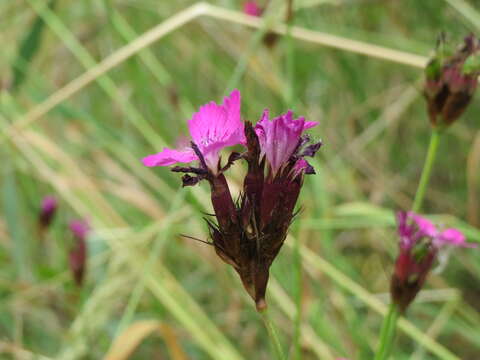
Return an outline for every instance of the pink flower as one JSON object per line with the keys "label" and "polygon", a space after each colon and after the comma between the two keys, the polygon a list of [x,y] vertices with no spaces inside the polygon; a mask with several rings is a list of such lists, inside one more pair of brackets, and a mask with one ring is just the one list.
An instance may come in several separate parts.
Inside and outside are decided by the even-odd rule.
{"label": "pink flower", "polygon": [[400,252],[396,260],[394,273],[392,277],[391,286],[391,293],[393,301],[397,304],[402,312],[408,307],[422,287],[438,255],[439,251],[446,247],[473,247],[474,245],[467,243],[464,235],[457,229],[449,228],[441,231],[429,220],[415,213],[402,211],[397,214]]}
{"label": "pink flower", "polygon": [[87,236],[90,231],[90,227],[86,221],[85,220],[77,219],[77,220],[70,221],[69,228],[73,235],[77,238],[86,239]]}
{"label": "pink flower", "polygon": [[87,244],[86,240],[89,232],[90,232],[90,227],[86,221],[82,220],[74,220],[70,222],[69,227],[74,237],[74,244],[71,248],[69,252],[69,263],[72,274],[76,284],[80,287],[82,285],[86,269],[87,251]]}
{"label": "pink flower", "polygon": [[52,222],[56,212],[58,205],[57,199],[55,197],[51,196],[47,196],[43,198],[39,215],[39,223],[42,229],[46,229],[51,223]]}
{"label": "pink flower", "polygon": [[234,90],[229,96],[225,98],[222,105],[217,105],[214,101],[200,107],[199,111],[193,115],[192,119],[187,122],[192,140],[192,146],[182,148],[177,150],[173,149],[165,148],[162,152],[145,157],[142,161],[144,165],[149,167],[158,166],[168,166],[179,162],[184,163],[199,160],[212,172],[216,174],[219,168],[220,152],[223,148],[240,144],[245,144],[244,126],[241,120],[240,111],[240,104],[241,96],[239,90]]}
{"label": "pink flower", "polygon": [[[179,149],[165,149],[160,153],[144,158],[143,163],[147,166],[163,166],[181,162],[199,161],[201,166],[174,166],[171,171],[184,173],[182,180],[184,186],[192,186],[205,179],[209,182],[212,206],[215,219],[206,218],[213,246],[218,256],[237,271],[245,288],[255,303],[258,311],[263,311],[267,306],[265,298],[270,266],[279,252],[287,236],[288,229],[296,213],[295,207],[304,179],[304,174],[312,174],[315,170],[303,157],[313,157],[320,147],[322,142],[307,145],[311,139],[306,135],[302,135],[303,131],[318,124],[314,122],[308,122],[303,118],[293,119],[291,111],[270,121],[266,109],[255,129],[251,122],[242,123],[240,117],[240,93],[236,90],[219,105],[210,103],[201,107],[188,123],[192,140],[189,145]],[[244,180],[242,194],[237,201],[233,200],[225,174],[226,170],[236,161],[246,162],[248,168]],[[221,164],[219,152],[225,147],[238,144],[244,145],[247,150],[242,153],[231,152],[225,164]]]}
{"label": "pink flower", "polygon": [[402,249],[409,250],[423,241],[429,242],[436,250],[440,250],[441,248],[446,246],[467,247],[473,247],[476,245],[467,243],[464,235],[459,230],[452,228],[448,228],[442,231],[441,231],[429,220],[413,212],[400,212],[397,214],[398,226],[398,230],[401,240],[400,245]]}
{"label": "pink flower", "polygon": [[317,125],[319,123],[305,121],[304,116],[293,120],[293,114],[291,110],[284,114],[270,121],[269,119],[269,110],[265,109],[260,121],[255,125],[255,130],[259,140],[261,148],[261,156],[265,155],[272,171],[273,176],[288,162],[301,143],[301,136],[304,131]]}
{"label": "pink flower", "polygon": [[261,16],[263,11],[259,6],[256,1],[246,1],[244,4],[243,8],[243,12],[248,15],[254,16],[258,17]]}

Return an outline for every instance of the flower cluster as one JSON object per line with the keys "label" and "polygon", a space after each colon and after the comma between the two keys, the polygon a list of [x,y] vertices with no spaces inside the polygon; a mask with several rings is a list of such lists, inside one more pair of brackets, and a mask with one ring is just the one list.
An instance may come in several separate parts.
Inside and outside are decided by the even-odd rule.
{"label": "flower cluster", "polygon": [[[69,229],[73,237],[74,242],[69,249],[69,264],[72,275],[75,282],[78,286],[82,285],[86,268],[87,256],[87,239],[91,229],[88,223],[82,219],[75,220],[72,220],[69,224]],[[53,222],[56,213],[58,209],[58,202],[56,197],[52,196],[45,196],[42,200],[39,213],[38,214],[38,223],[40,231],[39,237],[43,238],[45,232]]]}
{"label": "flower cluster", "polygon": [[448,247],[472,247],[472,245],[467,243],[465,237],[459,230],[452,228],[448,228],[441,231],[431,222],[427,219],[415,213],[402,211],[397,214],[398,232],[400,240],[399,245],[400,251],[395,264],[395,269],[391,281],[391,296],[395,304],[399,306],[400,311],[404,312],[409,305],[414,299],[422,287],[428,274],[438,256],[439,252]]}
{"label": "flower cluster", "polygon": [[[285,240],[289,226],[295,215],[295,207],[303,181],[304,174],[313,174],[314,170],[304,157],[313,157],[320,147],[321,143],[310,144],[310,138],[302,133],[318,124],[307,121],[302,117],[295,119],[291,111],[270,120],[268,110],[264,111],[259,122],[255,126],[249,122],[242,122],[240,112],[240,93],[235,89],[220,106],[212,102],[201,107],[188,123],[192,140],[189,147],[175,150],[166,148],[161,152],[144,158],[143,163],[147,166],[166,166],[181,162],[198,161],[198,166],[181,167],[176,165],[171,171],[185,173],[182,178],[184,187],[194,185],[204,179],[209,182],[211,190],[211,199],[216,219],[216,223],[207,219],[213,246],[221,259],[234,267],[240,277],[245,288],[256,304],[258,311],[266,308],[265,295],[269,274],[269,269]],[[238,201],[234,201],[224,174],[233,163],[239,160],[245,161],[248,169],[243,182],[243,188]],[[221,160],[220,152],[223,148],[239,144],[247,149],[242,153],[232,152],[224,165]]]}
{"label": "flower cluster", "polygon": [[424,95],[426,99],[430,120],[433,126],[439,128],[443,128],[450,125],[464,112],[471,100],[477,86],[477,80],[480,73],[480,41],[471,34],[464,39],[464,43],[456,52],[450,52],[448,48],[444,43],[443,38],[440,41],[436,54],[427,65],[425,72],[426,76],[426,81],[424,89]]}

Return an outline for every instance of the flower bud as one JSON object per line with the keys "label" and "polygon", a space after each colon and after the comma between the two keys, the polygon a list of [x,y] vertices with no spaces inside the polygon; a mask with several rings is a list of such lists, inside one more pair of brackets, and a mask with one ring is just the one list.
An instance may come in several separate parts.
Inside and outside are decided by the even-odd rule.
{"label": "flower bud", "polygon": [[87,222],[83,220],[75,220],[69,223],[69,227],[74,239],[74,243],[69,252],[69,261],[70,269],[72,273],[75,283],[79,286],[81,286],[83,282],[86,268],[87,248],[86,240],[90,231],[90,228]]}
{"label": "flower bud", "polygon": [[466,110],[472,98],[477,86],[477,80],[480,73],[480,41],[471,34],[465,38],[462,46],[456,52],[450,52],[445,46],[443,38],[439,39],[439,44],[435,55],[426,66],[425,73],[426,79],[424,89],[424,95],[426,99],[430,121],[433,126],[440,129],[450,126]]}
{"label": "flower bud", "polygon": [[44,230],[48,228],[52,222],[56,212],[58,205],[56,198],[52,196],[47,196],[43,198],[38,218],[38,222],[41,229]]}

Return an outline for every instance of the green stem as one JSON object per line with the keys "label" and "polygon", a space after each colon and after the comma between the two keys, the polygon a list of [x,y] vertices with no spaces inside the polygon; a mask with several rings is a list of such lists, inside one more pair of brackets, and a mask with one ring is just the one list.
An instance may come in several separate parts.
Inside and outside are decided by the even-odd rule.
{"label": "green stem", "polygon": [[[296,310],[294,320],[294,327],[292,343],[292,358],[295,360],[301,360],[302,356],[301,349],[301,317],[302,313],[301,309],[302,293],[302,258],[300,252],[299,238],[295,236],[293,252],[293,268],[295,280],[295,291],[294,298]],[[286,43],[287,47],[286,62],[286,72],[288,80],[285,95],[285,99],[286,107],[291,109],[294,107],[295,97],[295,54],[294,41],[291,34],[291,31],[293,23],[293,0],[287,0],[287,11],[285,20],[287,24]]]}
{"label": "green stem", "polygon": [[294,298],[296,310],[295,314],[294,323],[294,333],[292,346],[293,350],[293,360],[299,360],[302,358],[301,345],[301,329],[302,307],[302,259],[300,251],[300,241],[298,237],[295,237],[293,253],[294,261],[295,280],[296,284]]}
{"label": "green stem", "polygon": [[268,314],[268,309],[266,309],[260,312],[260,313],[267,329],[268,334],[270,339],[271,345],[275,351],[276,357],[279,360],[286,360],[282,347],[279,340],[275,326],[272,323]]}
{"label": "green stem", "polygon": [[384,319],[381,330],[379,346],[375,356],[374,360],[384,360],[388,359],[393,347],[396,331],[397,322],[399,318],[400,314],[395,304],[391,303],[387,314]]}
{"label": "green stem", "polygon": [[412,208],[412,212],[419,212],[422,206],[423,200],[427,189],[438,148],[441,133],[437,130],[433,130],[430,140],[427,156],[425,161],[420,180],[415,197]]}

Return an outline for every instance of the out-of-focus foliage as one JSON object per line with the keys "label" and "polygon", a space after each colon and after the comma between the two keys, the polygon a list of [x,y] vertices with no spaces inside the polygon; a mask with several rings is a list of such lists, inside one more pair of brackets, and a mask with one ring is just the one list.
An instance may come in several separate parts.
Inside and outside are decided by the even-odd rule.
{"label": "out-of-focus foliage", "polygon": [[[0,84],[0,197],[0,358],[28,357],[31,352],[49,359],[101,359],[117,343],[131,359],[271,359],[266,331],[233,272],[217,258],[210,246],[180,237],[179,233],[203,239],[208,235],[201,213],[211,211],[207,184],[183,190],[178,176],[164,168],[148,169],[138,159],[175,142],[186,132],[186,121],[200,104],[219,99],[234,85],[242,91],[244,118],[256,122],[266,106],[275,115],[286,110],[286,91],[292,91],[294,113],[321,123],[310,134],[326,144],[315,161],[316,175],[307,177],[300,200],[302,209],[291,229],[290,245],[295,237],[318,257],[303,257],[302,302],[303,359],[331,359],[340,355],[353,359],[372,359],[382,319],[373,306],[378,297],[384,302],[397,245],[392,211],[410,208],[427,148],[430,129],[421,84],[422,70],[293,39],[293,52],[282,37],[271,50],[255,39],[256,31],[206,15],[189,22],[99,77],[18,133],[5,129],[67,90],[63,87],[117,50],[195,2],[189,0],[165,1],[144,0],[58,1],[53,9],[45,1],[0,1]],[[295,25],[428,57],[439,32],[444,30],[455,42],[477,27],[455,9],[456,1],[372,0],[296,1]],[[427,289],[409,309],[409,321],[461,359],[475,359],[480,352],[480,263],[477,251],[459,251],[451,255],[446,270],[429,278]],[[440,223],[461,227],[472,241],[480,241],[480,108],[476,97],[467,111],[443,136],[424,210]],[[272,268],[273,277],[267,295],[285,349],[293,335],[293,297],[299,285],[293,270],[291,246],[284,247]],[[83,288],[76,287],[69,272],[68,252],[74,241],[66,226],[71,218],[86,217],[94,228],[88,240],[88,263]],[[438,359],[422,346],[422,339],[408,332],[400,332],[395,359]],[[56,219],[41,237],[36,223],[41,200],[48,193],[60,198]],[[242,170],[234,165],[227,176],[233,188],[239,188]],[[229,9],[242,10],[241,1],[219,0],[210,3]],[[270,12],[280,12],[281,0],[272,1]],[[329,265],[349,278],[335,276]],[[114,341],[121,334],[132,343]],[[293,77],[287,70],[287,62],[293,63]],[[356,286],[367,292],[367,304]],[[245,61],[245,73],[238,72]]]}

